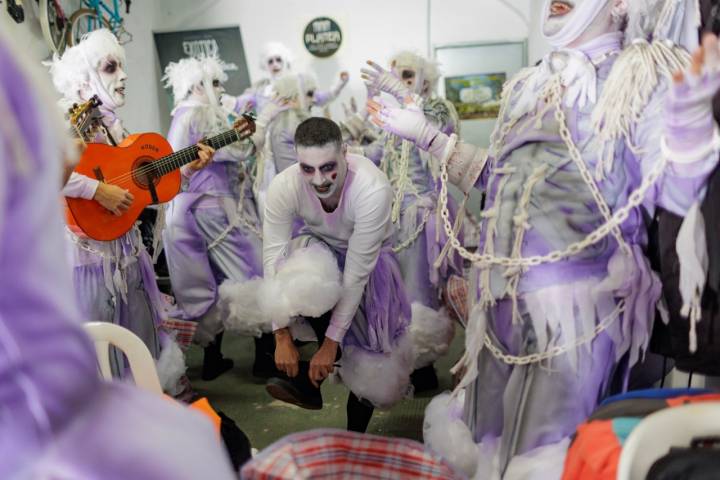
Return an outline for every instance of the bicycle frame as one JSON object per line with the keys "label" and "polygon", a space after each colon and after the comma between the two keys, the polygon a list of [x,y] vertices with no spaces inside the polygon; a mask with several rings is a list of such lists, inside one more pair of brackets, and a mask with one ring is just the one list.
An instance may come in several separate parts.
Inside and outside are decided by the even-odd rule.
{"label": "bicycle frame", "polygon": [[[112,0],[112,7],[110,7],[102,0],[83,0],[83,6],[96,11],[98,18],[104,18],[109,23],[111,30],[115,31],[121,27],[123,20],[120,14],[120,0]],[[94,26],[94,20],[88,19],[88,29],[90,29],[102,27],[102,25]]]}

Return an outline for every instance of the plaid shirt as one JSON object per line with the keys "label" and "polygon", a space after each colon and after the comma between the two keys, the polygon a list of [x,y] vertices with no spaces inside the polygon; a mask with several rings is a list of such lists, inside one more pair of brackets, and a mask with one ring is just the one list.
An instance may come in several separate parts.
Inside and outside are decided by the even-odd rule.
{"label": "plaid shirt", "polygon": [[465,479],[464,475],[456,471],[438,455],[427,449],[420,443],[406,439],[384,437],[330,429],[320,429],[289,435],[271,445],[243,467],[241,473],[241,478],[245,480],[314,479],[326,478],[334,479]]}

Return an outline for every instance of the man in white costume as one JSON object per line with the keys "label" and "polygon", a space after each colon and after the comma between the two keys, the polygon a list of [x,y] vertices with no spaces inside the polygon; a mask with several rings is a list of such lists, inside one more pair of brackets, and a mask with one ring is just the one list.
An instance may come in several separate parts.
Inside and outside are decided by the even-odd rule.
{"label": "man in white costume", "polygon": [[[273,180],[268,191],[263,228],[263,252],[264,278],[259,300],[261,310],[272,324],[276,342],[275,362],[285,376],[271,378],[267,385],[268,392],[276,398],[310,409],[322,408],[320,385],[334,369],[342,351],[338,375],[351,391],[348,403],[348,430],[365,431],[374,407],[386,408],[401,400],[407,392],[413,359],[407,333],[410,311],[397,261],[391,249],[392,225],[390,218],[393,193],[388,179],[370,160],[358,155],[347,154],[339,127],[329,119],[312,117],[299,124],[294,139],[299,161],[279,173]],[[309,363],[301,360],[292,336],[301,324],[309,324],[319,343],[319,348]],[[231,310],[241,314],[246,310],[237,297],[231,300]],[[298,218],[305,225],[299,235],[293,235],[293,223]],[[382,379],[376,374],[380,368],[383,372]]]}

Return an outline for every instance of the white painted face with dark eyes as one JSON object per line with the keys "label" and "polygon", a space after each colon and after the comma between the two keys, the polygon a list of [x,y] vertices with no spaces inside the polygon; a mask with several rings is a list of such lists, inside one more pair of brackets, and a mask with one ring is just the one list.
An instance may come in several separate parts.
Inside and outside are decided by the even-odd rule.
{"label": "white painted face with dark eyes", "polygon": [[334,195],[343,184],[347,173],[347,162],[345,158],[345,146],[340,148],[334,142],[326,145],[307,147],[297,146],[298,161],[303,177],[320,199],[327,199]]}
{"label": "white painted face with dark eyes", "polygon": [[275,55],[267,58],[267,67],[269,71],[273,77],[280,75],[284,70],[285,65],[283,59],[279,55]]}
{"label": "white painted face with dark eyes", "polygon": [[[100,82],[106,93],[110,98],[115,107],[120,107],[124,105],[126,100],[126,87],[127,75],[124,70],[124,66],[122,62],[113,56],[109,56],[101,62],[97,72]],[[92,92],[98,94],[101,98],[104,97],[103,92]]]}

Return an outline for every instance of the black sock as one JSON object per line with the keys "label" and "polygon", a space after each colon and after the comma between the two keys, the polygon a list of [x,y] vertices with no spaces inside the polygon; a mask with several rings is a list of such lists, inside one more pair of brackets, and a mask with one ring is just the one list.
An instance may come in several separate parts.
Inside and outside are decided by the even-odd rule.
{"label": "black sock", "polygon": [[350,392],[347,403],[347,430],[361,433],[365,433],[366,431],[374,411],[374,407],[370,406],[364,402],[361,401],[354,393]]}

